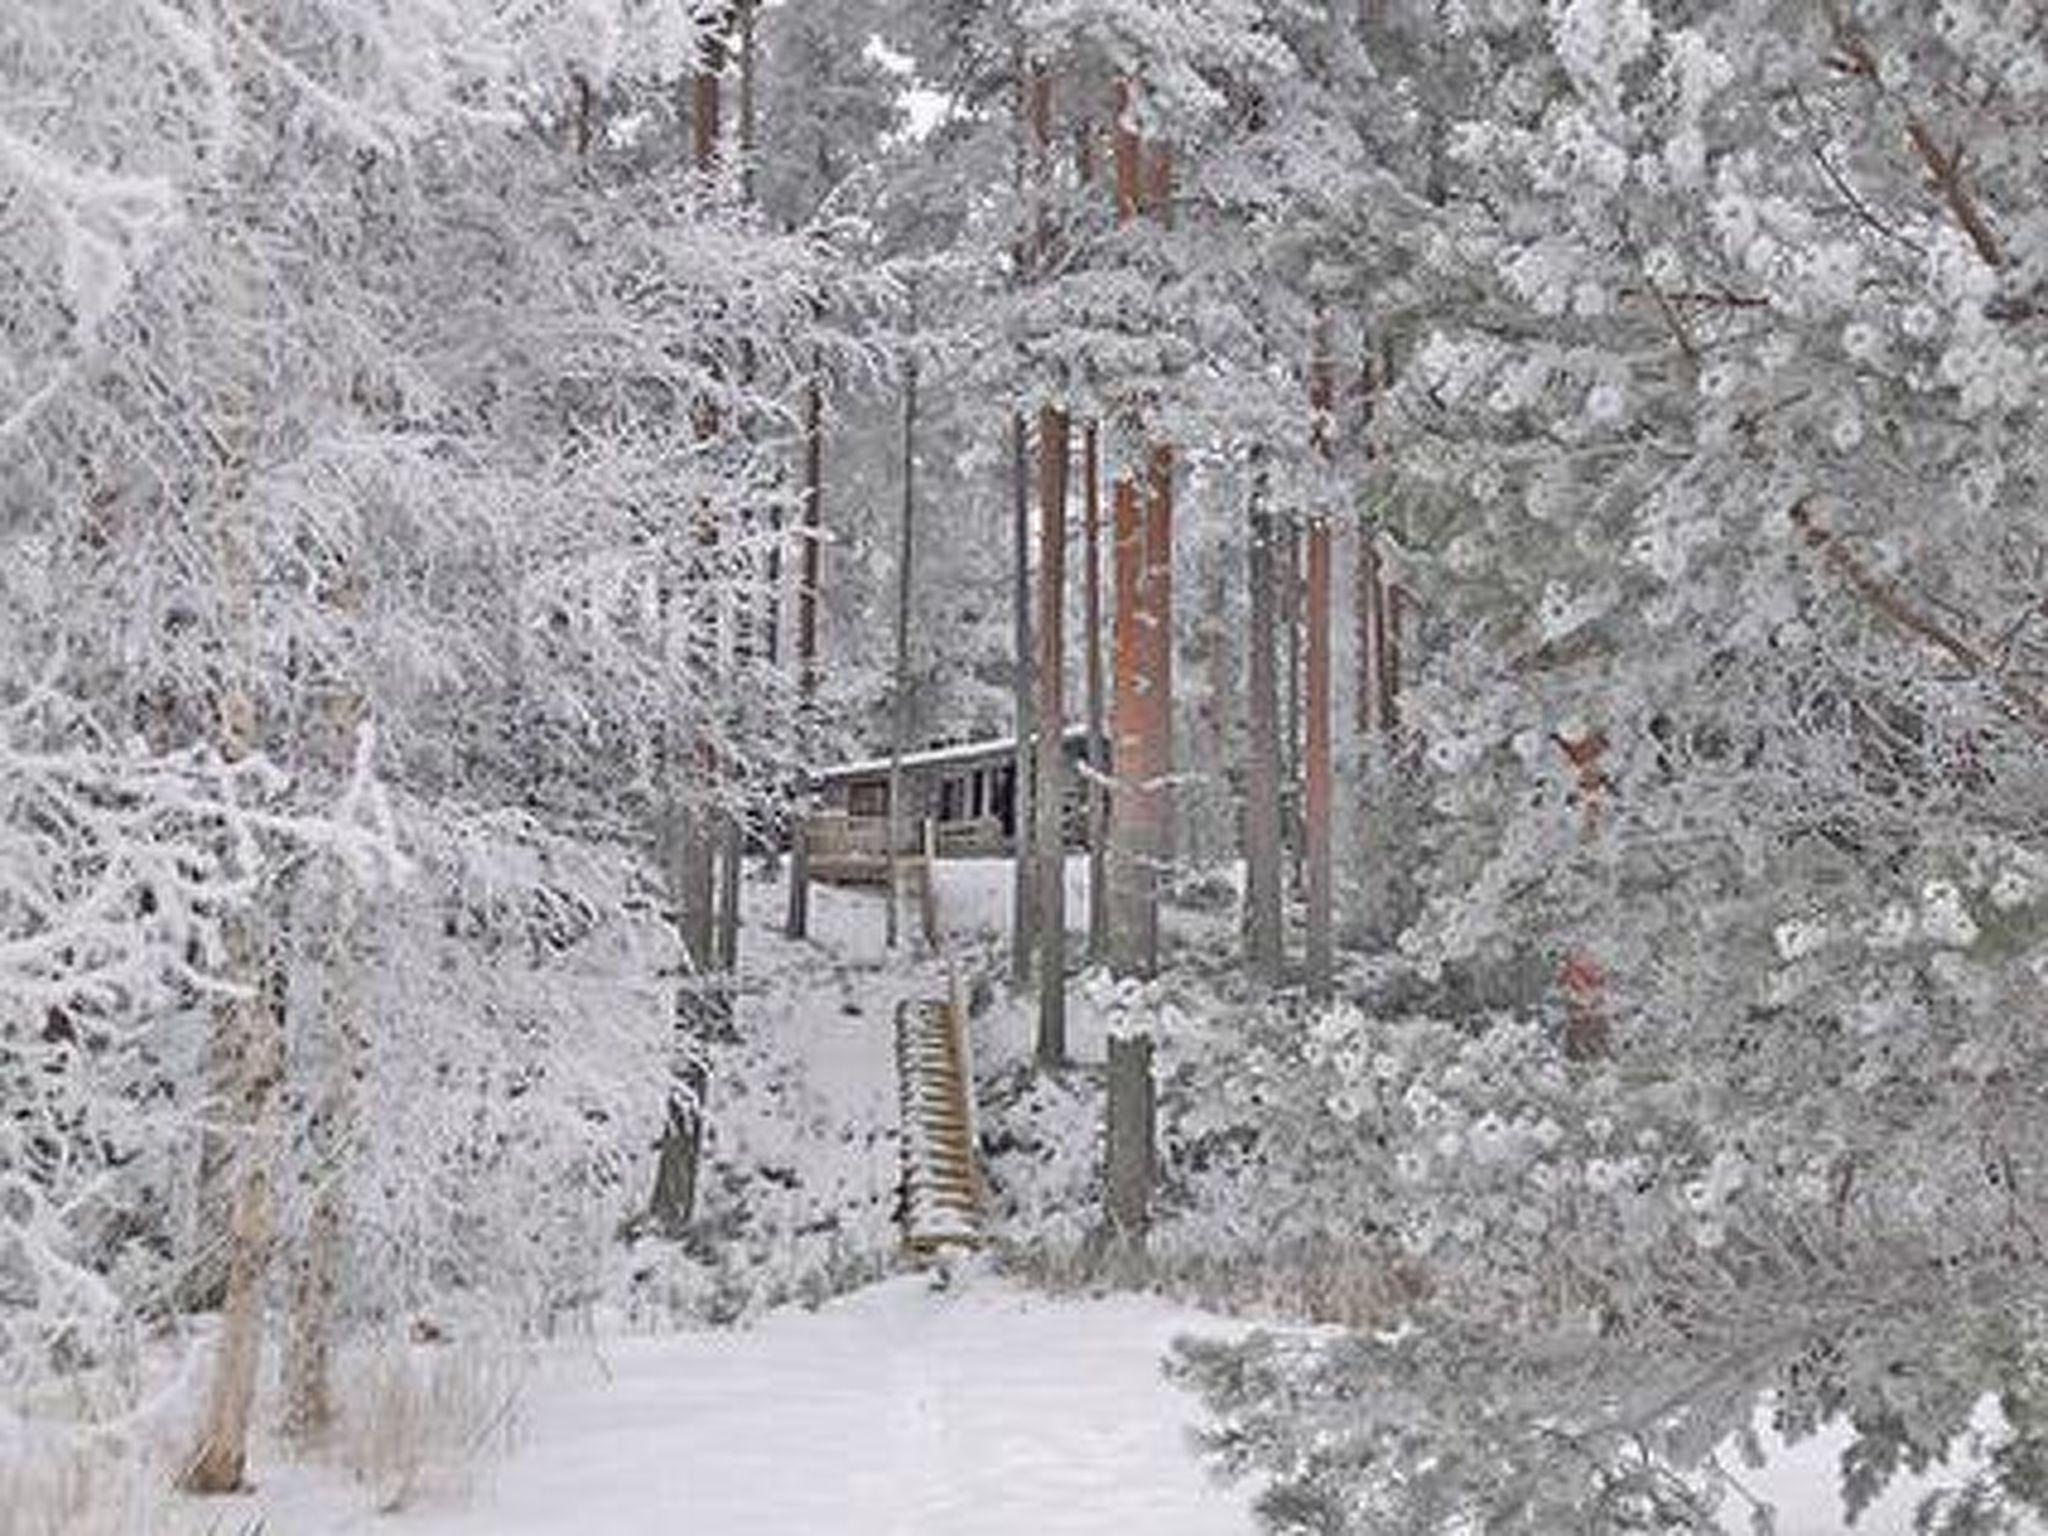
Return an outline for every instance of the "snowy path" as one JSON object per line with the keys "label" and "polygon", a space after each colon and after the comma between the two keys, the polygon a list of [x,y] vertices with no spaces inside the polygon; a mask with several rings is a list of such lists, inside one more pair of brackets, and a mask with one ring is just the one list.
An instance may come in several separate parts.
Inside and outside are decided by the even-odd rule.
{"label": "snowy path", "polygon": [[910,1277],[881,1284],[812,1313],[777,1313],[752,1330],[627,1340],[555,1362],[529,1388],[516,1450],[503,1465],[486,1469],[472,1500],[372,1519],[305,1488],[273,1507],[270,1529],[297,1533],[377,1531],[396,1536],[1250,1536],[1245,1494],[1210,1484],[1185,1440],[1201,1409],[1159,1375],[1158,1360],[1172,1336],[1215,1323],[1147,1298],[1052,1302],[984,1277],[944,1293]]}

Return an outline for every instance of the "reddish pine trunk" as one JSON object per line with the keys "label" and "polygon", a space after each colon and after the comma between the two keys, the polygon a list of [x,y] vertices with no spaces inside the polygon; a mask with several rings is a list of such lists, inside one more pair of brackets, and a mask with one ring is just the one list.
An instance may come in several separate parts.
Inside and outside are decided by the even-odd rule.
{"label": "reddish pine trunk", "polygon": [[[1121,975],[1151,975],[1158,965],[1158,893],[1172,855],[1172,545],[1174,449],[1154,442],[1147,451],[1144,487],[1123,474],[1115,485],[1115,785],[1111,823],[1110,914],[1111,964]],[[1166,218],[1171,162],[1163,148],[1148,156],[1132,121],[1135,91],[1129,80],[1120,82],[1115,142],[1116,195],[1119,223],[1130,224],[1144,211],[1148,190],[1155,213]],[[1141,418],[1135,435],[1145,436]]]}

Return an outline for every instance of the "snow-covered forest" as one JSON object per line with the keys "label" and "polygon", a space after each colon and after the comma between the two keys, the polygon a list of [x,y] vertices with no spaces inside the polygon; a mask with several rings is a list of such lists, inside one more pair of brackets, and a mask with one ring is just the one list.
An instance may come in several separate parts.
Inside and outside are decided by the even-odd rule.
{"label": "snow-covered forest", "polygon": [[1493,1533],[2027,1531],[2048,1504],[2048,6],[1994,0],[0,0],[0,1536],[331,1532]]}

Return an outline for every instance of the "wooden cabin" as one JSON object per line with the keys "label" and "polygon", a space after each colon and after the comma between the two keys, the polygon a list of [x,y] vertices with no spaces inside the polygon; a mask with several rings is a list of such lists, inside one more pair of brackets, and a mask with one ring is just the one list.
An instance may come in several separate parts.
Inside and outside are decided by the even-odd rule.
{"label": "wooden cabin", "polygon": [[[900,763],[905,804],[898,853],[915,856],[922,852],[925,821],[930,821],[935,854],[941,858],[1007,857],[1015,848],[1017,794],[1014,737],[922,749],[904,755]],[[879,883],[886,878],[890,807],[891,762],[885,755],[822,770],[812,775],[817,805],[803,826],[812,878],[849,883]],[[1086,781],[1082,772],[1088,753],[1085,727],[1069,727],[1063,742],[1066,762],[1064,826],[1068,848],[1086,847],[1088,831]]]}

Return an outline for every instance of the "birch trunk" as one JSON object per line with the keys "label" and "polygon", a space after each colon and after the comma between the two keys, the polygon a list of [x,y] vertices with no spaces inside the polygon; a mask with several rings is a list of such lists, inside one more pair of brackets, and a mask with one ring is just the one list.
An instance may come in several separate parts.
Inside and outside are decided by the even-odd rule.
{"label": "birch trunk", "polygon": [[[222,918],[224,979],[234,990],[215,1012],[215,1056],[229,1067],[224,1181],[232,1191],[221,1321],[198,1445],[183,1474],[183,1486],[195,1493],[227,1493],[243,1487],[261,1343],[262,1292],[272,1247],[274,1109],[282,1063],[282,1040],[276,1013],[265,993],[262,976],[265,945],[256,913],[235,909]],[[232,765],[255,749],[257,724],[253,676],[256,644],[254,527],[247,499],[256,408],[254,392],[240,376],[249,359],[237,356],[222,408],[216,530],[224,679],[218,701],[218,733],[222,758]],[[223,306],[228,345],[250,341],[255,327],[248,252],[231,255]]]}

